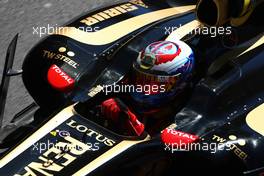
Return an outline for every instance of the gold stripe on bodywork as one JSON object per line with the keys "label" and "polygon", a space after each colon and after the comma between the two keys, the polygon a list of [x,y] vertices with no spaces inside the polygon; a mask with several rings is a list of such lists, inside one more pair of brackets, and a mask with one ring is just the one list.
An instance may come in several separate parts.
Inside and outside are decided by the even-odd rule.
{"label": "gold stripe on bodywork", "polygon": [[181,26],[177,29],[172,32],[166,39],[166,41],[171,41],[173,42],[181,39],[192,32],[196,29],[200,27],[201,24],[200,23],[198,20],[194,20],[190,22],[182,26]]}
{"label": "gold stripe on bodywork", "polygon": [[254,38],[248,41],[237,46],[236,49],[226,52],[215,61],[209,68],[209,69],[208,73],[211,75],[215,73],[218,70],[225,64],[229,61],[233,59],[239,59],[240,57],[241,56],[247,53],[264,44],[264,37],[262,33],[261,35]]}
{"label": "gold stripe on bodywork", "polygon": [[262,45],[263,43],[264,45],[264,37],[262,33],[262,37],[259,38],[261,39],[259,39],[250,47],[245,51],[238,56],[240,56],[258,47]]}
{"label": "gold stripe on bodywork", "polygon": [[94,160],[85,166],[80,170],[74,174],[72,175],[75,176],[84,176],[90,173],[102,165],[115,157],[128,149],[133,146],[144,141],[148,140],[149,138],[148,136],[145,140],[137,141],[123,141],[118,144],[114,147],[109,150]]}
{"label": "gold stripe on bodywork", "polygon": [[73,105],[66,108],[59,113],[51,119],[39,129],[26,139],[20,144],[0,160],[0,168],[4,167],[7,164],[19,155],[30,147],[42,138],[53,130],[64,122],[70,118],[74,115],[74,111],[73,106],[75,105]]}
{"label": "gold stripe on bodywork", "polygon": [[179,16],[192,11],[195,9],[195,5],[191,5],[187,6],[182,6],[171,8],[156,11],[141,15],[122,21],[100,30],[96,32],[86,32],[82,30],[80,30],[74,27],[64,27],[59,30],[53,34],[69,37],[79,42],[91,45],[105,45],[113,42],[139,29],[154,22],[176,15],[180,15]]}
{"label": "gold stripe on bodywork", "polygon": [[246,122],[251,129],[252,129],[263,136],[264,136],[264,104],[261,105],[249,113],[246,118]]}

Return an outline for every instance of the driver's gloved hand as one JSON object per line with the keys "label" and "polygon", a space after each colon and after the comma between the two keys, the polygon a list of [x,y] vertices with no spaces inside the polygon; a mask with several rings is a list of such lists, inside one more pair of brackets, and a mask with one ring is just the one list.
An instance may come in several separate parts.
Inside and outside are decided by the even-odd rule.
{"label": "driver's gloved hand", "polygon": [[144,124],[140,122],[135,114],[130,111],[130,110],[120,99],[116,98],[114,99],[112,98],[105,101],[101,104],[102,106],[102,115],[106,118],[110,120],[116,124],[114,125],[116,125],[123,130],[129,135],[134,135],[141,136],[144,131]]}

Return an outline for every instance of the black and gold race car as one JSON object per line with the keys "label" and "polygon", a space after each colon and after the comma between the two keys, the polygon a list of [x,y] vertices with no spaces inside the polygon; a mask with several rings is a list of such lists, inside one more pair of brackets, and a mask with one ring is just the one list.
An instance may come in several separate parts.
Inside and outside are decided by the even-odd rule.
{"label": "black and gold race car", "polygon": [[[166,1],[131,0],[109,4],[80,16],[61,27],[35,45],[25,58],[22,71],[12,70],[18,35],[14,38],[8,49],[0,92],[1,119],[2,119],[10,76],[22,75],[24,84],[35,102],[16,115],[10,125],[2,127],[0,135],[0,175],[33,176],[72,175],[76,176],[95,175],[195,175],[199,174],[212,175],[264,175],[264,29],[263,16],[264,0],[214,0],[186,1],[182,0]],[[107,125],[98,108],[103,100],[112,96],[119,97],[118,93],[106,96],[103,90],[106,85],[121,84],[124,77],[128,74],[133,62],[143,48],[156,41],[167,40],[171,38],[177,38],[187,43],[193,50],[196,58],[195,69],[191,82],[182,95],[180,103],[170,105],[176,109],[172,116],[166,116],[166,123],[147,130],[139,136],[132,136],[122,132],[115,126]],[[186,145],[178,145],[181,140],[187,141]]]}

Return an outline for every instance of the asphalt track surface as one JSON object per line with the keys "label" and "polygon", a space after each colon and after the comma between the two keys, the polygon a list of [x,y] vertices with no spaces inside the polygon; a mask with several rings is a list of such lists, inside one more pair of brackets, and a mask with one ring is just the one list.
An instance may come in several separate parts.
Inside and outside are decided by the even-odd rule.
{"label": "asphalt track surface", "polygon": [[[0,77],[2,77],[2,73],[6,50],[9,43],[16,34],[19,33],[19,37],[14,64],[14,69],[20,69],[24,58],[27,53],[42,37],[33,31],[38,28],[36,27],[59,26],[64,24],[73,18],[85,12],[102,5],[110,1],[102,0],[29,0],[0,0],[0,54]],[[33,102],[32,98],[28,94],[22,82],[21,76],[11,78],[10,87],[6,107],[4,124],[7,124],[11,120],[14,115],[28,105]]]}

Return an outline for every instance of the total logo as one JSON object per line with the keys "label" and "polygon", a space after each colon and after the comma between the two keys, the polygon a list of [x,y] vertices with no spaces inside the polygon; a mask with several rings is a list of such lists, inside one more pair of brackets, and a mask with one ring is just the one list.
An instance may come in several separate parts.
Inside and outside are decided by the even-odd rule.
{"label": "total logo", "polygon": [[189,134],[181,131],[173,130],[175,129],[166,128],[168,129],[163,130],[161,136],[161,138],[164,144],[170,145],[174,145],[174,144],[178,145],[187,144],[193,143],[199,140],[199,137],[195,135]]}
{"label": "total logo", "polygon": [[54,64],[49,68],[47,76],[47,79],[50,85],[55,89],[61,92],[70,92],[74,88],[75,80],[68,75],[60,68],[56,65]]}

